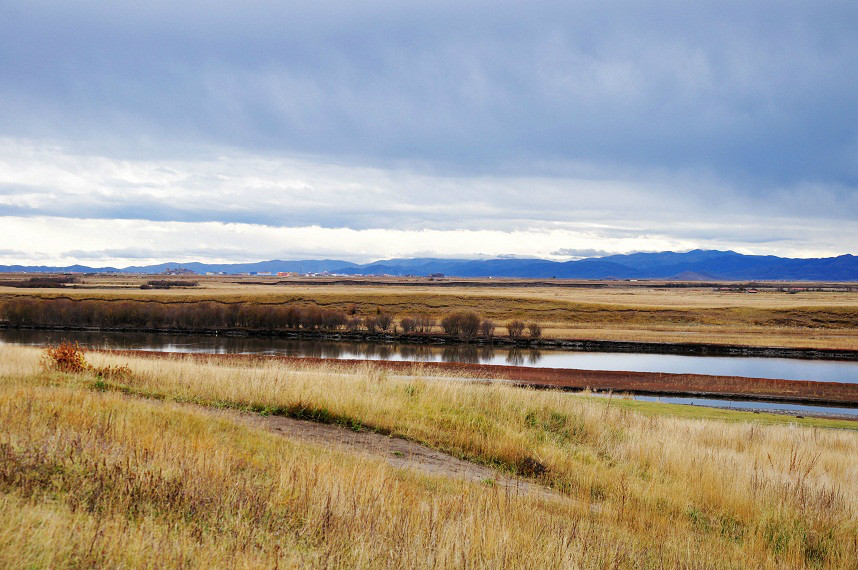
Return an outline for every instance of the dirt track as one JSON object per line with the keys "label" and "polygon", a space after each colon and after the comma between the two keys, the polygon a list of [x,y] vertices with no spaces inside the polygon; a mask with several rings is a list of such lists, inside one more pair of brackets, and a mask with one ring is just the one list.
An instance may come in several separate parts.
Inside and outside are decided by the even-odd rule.
{"label": "dirt track", "polygon": [[210,413],[225,417],[293,439],[303,440],[312,443],[359,453],[384,460],[393,467],[409,469],[432,475],[437,475],[477,482],[489,483],[512,494],[535,494],[544,498],[563,498],[563,496],[541,485],[506,475],[492,468],[456,458],[450,455],[408,440],[367,431],[354,431],[343,427],[280,416],[263,416],[258,414],[225,410],[212,410],[208,408],[199,408]]}
{"label": "dirt track", "polygon": [[[693,374],[682,374],[542,368],[456,363],[421,363],[393,361],[341,360],[278,356],[192,354],[193,359],[239,360],[249,362],[271,359],[297,364],[322,364],[346,367],[365,365],[369,362],[375,366],[404,373],[413,373],[416,367],[425,372],[436,371],[482,378],[508,380],[518,385],[541,388],[582,389],[660,395],[735,398],[809,404],[827,404],[858,407],[858,384],[769,379]],[[177,356],[176,353],[146,351],[106,351],[116,354],[126,354],[138,356]]]}

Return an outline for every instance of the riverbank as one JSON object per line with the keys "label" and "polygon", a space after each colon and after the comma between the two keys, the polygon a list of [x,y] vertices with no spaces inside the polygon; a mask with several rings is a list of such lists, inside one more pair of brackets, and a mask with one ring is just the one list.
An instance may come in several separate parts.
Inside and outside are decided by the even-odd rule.
{"label": "riverbank", "polygon": [[[604,391],[662,396],[686,396],[727,399],[737,399],[798,404],[858,407],[858,384],[769,379],[711,375],[563,369],[439,362],[419,362],[313,358],[266,355],[228,354],[194,354],[181,354],[181,357],[202,361],[228,361],[254,363],[268,361],[310,365],[323,365],[352,369],[370,364],[381,369],[402,373],[412,371],[417,368],[425,372],[509,381],[515,385],[549,389]],[[176,353],[156,351],[121,350],[97,350],[103,354],[151,357],[177,357]]]}

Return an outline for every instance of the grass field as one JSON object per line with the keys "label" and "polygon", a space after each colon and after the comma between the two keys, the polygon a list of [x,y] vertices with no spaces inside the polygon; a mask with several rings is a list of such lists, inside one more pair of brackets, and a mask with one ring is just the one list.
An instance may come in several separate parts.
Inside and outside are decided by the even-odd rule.
{"label": "grass field", "polygon": [[858,350],[858,291],[830,289],[787,293],[772,287],[754,294],[719,291],[717,287],[691,287],[675,288],[655,283],[592,283],[590,287],[538,286],[486,287],[486,281],[446,287],[413,281],[407,285],[400,279],[386,284],[357,280],[335,285],[314,285],[286,280],[230,277],[200,277],[198,287],[163,290],[139,290],[146,277],[123,276],[119,277],[83,277],[74,289],[18,289],[0,286],[0,299],[23,295],[80,299],[133,299],[172,303],[209,300],[231,303],[243,302],[269,304],[294,303],[346,310],[353,305],[358,315],[369,315],[381,310],[400,318],[414,314],[429,314],[438,319],[451,312],[469,310],[502,324],[514,319],[541,322],[545,337],[582,339],[665,342],[696,342],[746,345],[844,349]]}
{"label": "grass field", "polygon": [[[721,419],[691,418],[683,406],[643,405],[490,384],[425,379],[416,367],[408,376],[397,376],[370,366],[352,370],[325,366],[303,367],[276,362],[202,361],[183,357],[157,359],[98,354],[87,355],[96,367],[128,365],[131,374],[114,378],[46,371],[40,367],[41,350],[6,346],[0,354],[0,565],[11,568],[121,566],[177,567],[490,568],[855,568],[858,563],[858,431],[799,425],[786,418],[720,411]],[[300,443],[205,413],[208,406],[290,415],[394,434],[537,481],[561,493],[561,498],[512,495],[494,487],[401,471],[371,458]]]}

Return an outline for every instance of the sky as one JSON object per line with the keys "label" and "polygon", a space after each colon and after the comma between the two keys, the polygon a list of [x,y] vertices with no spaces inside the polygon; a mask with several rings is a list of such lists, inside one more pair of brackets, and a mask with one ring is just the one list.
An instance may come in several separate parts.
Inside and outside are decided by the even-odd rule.
{"label": "sky", "polygon": [[123,266],[173,261],[233,262],[272,259],[339,259],[360,262],[396,257],[538,257],[557,260],[640,251],[715,249],[793,257],[826,257],[858,251],[858,2],[848,1],[499,2],[495,1],[233,2],[0,0],[0,264]]}

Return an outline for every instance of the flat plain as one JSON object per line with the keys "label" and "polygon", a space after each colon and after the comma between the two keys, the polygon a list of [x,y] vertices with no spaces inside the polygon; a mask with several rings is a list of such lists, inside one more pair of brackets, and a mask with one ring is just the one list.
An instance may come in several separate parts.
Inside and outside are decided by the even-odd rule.
{"label": "flat plain", "polygon": [[195,276],[187,279],[199,283],[193,287],[142,290],[139,286],[152,276],[79,276],[79,282],[63,289],[23,289],[4,286],[0,278],[0,300],[21,296],[60,297],[73,299],[136,300],[165,303],[205,302],[312,305],[369,315],[381,310],[399,318],[420,313],[438,319],[454,311],[473,311],[497,323],[503,335],[503,324],[514,319],[539,322],[546,338],[675,343],[702,343],[858,350],[858,287],[854,284],[777,283],[696,283],[633,281],[587,281],[484,279],[429,280],[418,278],[294,278],[221,276]]}

